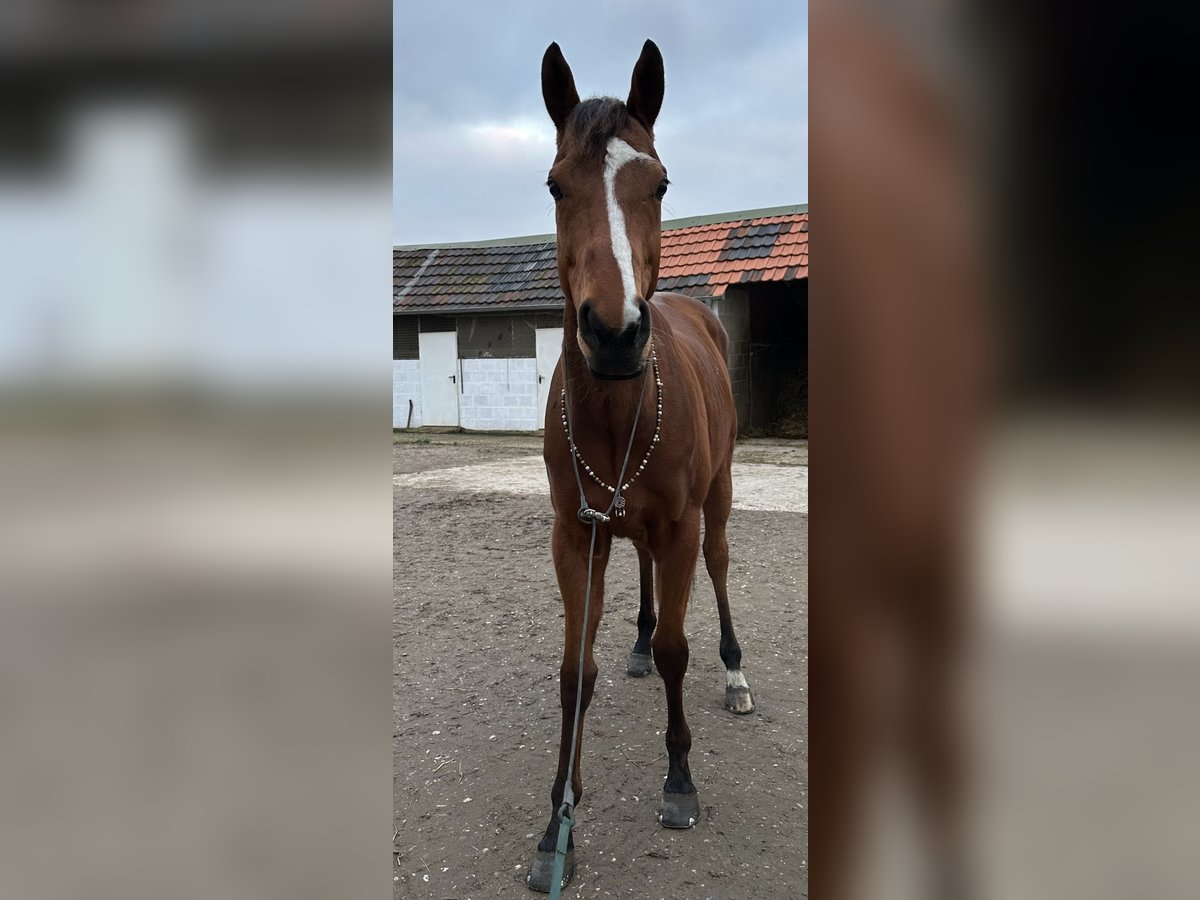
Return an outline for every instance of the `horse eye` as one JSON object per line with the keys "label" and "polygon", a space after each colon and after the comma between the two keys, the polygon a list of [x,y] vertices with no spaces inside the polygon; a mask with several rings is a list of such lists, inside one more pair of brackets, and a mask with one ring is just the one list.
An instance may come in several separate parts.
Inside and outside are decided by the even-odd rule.
{"label": "horse eye", "polygon": [[669,183],[669,180],[664,178],[657,187],[655,194],[656,199],[661,200],[665,195],[667,191]]}
{"label": "horse eye", "polygon": [[557,183],[552,179],[547,180],[547,186],[554,200],[561,200],[563,196],[563,192]]}

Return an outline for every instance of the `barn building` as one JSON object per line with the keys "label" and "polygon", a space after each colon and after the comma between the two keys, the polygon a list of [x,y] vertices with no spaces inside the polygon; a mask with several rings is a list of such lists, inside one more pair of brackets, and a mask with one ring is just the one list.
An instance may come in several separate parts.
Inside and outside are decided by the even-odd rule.
{"label": "barn building", "polygon": [[[393,427],[457,427],[468,430],[534,431],[542,427],[551,374],[557,362],[562,340],[563,297],[558,283],[554,234],[488,241],[394,247],[393,255]],[[808,205],[797,205],[664,221],[658,290],[679,292],[703,300],[716,311],[730,336],[729,366],[741,431],[772,429],[784,421],[793,436],[805,436],[807,393]]]}

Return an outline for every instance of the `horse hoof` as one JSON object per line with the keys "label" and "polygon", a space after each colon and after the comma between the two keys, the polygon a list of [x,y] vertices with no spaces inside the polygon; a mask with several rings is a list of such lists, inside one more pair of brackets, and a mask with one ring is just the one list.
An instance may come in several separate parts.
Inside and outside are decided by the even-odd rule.
{"label": "horse hoof", "polygon": [[[548,851],[536,850],[527,880],[529,888],[535,891],[543,893],[550,893],[555,857],[555,851]],[[574,848],[567,848],[562,880],[560,888],[564,888],[571,882],[575,869]]]}
{"label": "horse hoof", "polygon": [[751,693],[748,687],[733,687],[727,686],[725,694],[725,708],[735,714],[740,715],[746,715],[752,713],[755,707]]}
{"label": "horse hoof", "polygon": [[627,674],[633,677],[643,677],[649,674],[652,669],[652,658],[651,654],[641,653],[633,650],[630,654],[627,666]]}
{"label": "horse hoof", "polygon": [[664,790],[662,804],[659,814],[659,821],[664,827],[676,829],[685,829],[693,827],[700,817],[700,809],[697,792],[685,793],[675,793]]}

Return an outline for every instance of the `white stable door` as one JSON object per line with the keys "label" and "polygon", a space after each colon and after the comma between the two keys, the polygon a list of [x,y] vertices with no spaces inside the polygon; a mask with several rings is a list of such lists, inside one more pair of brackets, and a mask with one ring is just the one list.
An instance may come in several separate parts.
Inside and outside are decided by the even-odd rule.
{"label": "white stable door", "polygon": [[419,351],[421,366],[422,398],[421,425],[454,426],[459,425],[459,377],[457,353],[457,337],[455,332],[419,333]]}
{"label": "white stable door", "polygon": [[563,338],[563,327],[536,329],[536,359],[538,418],[539,425],[545,421],[545,415],[549,397],[551,379],[560,357]]}

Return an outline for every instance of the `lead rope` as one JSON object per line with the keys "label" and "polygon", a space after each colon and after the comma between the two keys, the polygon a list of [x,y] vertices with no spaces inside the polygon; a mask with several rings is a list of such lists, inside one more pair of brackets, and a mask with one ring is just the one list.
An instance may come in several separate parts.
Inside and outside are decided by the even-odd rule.
{"label": "lead rope", "polygon": [[[560,825],[551,880],[550,900],[560,900],[569,837],[574,824],[573,813],[575,798],[573,791],[573,772],[580,721],[586,640],[588,628],[594,552],[598,525],[609,522],[614,509],[622,498],[620,490],[616,492],[607,510],[603,513],[591,508],[587,500],[575,453],[567,386],[568,368],[565,340],[562,357],[564,390],[563,401],[573,469],[580,495],[581,506],[577,514],[582,522],[592,525],[580,642],[575,709],[563,802],[558,811]],[[646,365],[627,449],[616,484],[622,486],[631,454],[645,394],[647,377],[651,367]]]}

